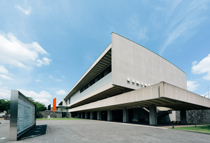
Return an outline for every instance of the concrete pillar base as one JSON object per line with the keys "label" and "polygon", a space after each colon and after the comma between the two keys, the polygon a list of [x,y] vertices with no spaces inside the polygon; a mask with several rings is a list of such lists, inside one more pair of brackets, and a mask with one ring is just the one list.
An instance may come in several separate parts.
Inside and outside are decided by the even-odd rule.
{"label": "concrete pillar base", "polygon": [[109,110],[107,112],[107,121],[112,121],[112,112],[113,111]]}
{"label": "concrete pillar base", "polygon": [[149,116],[149,121],[150,125],[157,125],[157,110],[155,105],[150,105],[149,108],[150,111]]}
{"label": "concrete pillar base", "polygon": [[90,112],[90,119],[93,119],[93,112]]}
{"label": "concrete pillar base", "polygon": [[85,113],[85,119],[89,118],[88,117],[88,113],[86,111]]}
{"label": "concrete pillar base", "polygon": [[97,120],[101,120],[101,111],[97,111]]}
{"label": "concrete pillar base", "polygon": [[123,122],[127,123],[128,122],[129,122],[128,110],[129,109],[125,108],[123,110]]}

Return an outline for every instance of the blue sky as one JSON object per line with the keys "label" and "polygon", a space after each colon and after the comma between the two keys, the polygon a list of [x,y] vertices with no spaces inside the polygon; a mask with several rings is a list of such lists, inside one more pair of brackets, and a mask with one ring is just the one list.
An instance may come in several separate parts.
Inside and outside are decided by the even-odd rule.
{"label": "blue sky", "polygon": [[123,36],[143,46],[160,55],[177,66],[187,74],[188,88],[189,90],[202,95],[207,94],[207,88],[210,84],[210,1],[205,1],[199,0],[194,1],[190,0],[181,1],[177,0],[164,1],[114,0],[105,1],[91,0],[86,1],[82,0],[72,1],[62,0],[58,1],[54,0],[14,1],[0,0],[0,98],[10,98],[10,93],[11,89],[18,89],[26,95],[30,96],[46,105],[52,103],[52,99],[57,97],[57,102],[61,100],[109,44],[111,41],[111,33],[114,32]]}

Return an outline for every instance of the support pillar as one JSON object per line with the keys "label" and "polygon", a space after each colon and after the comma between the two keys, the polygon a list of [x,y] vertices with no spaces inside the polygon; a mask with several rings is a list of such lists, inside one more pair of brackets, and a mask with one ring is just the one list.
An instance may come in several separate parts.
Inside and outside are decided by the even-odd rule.
{"label": "support pillar", "polygon": [[181,124],[187,124],[186,115],[186,110],[181,110],[180,112],[180,116]]}
{"label": "support pillar", "polygon": [[81,118],[84,118],[84,115],[82,111],[81,114]]}
{"label": "support pillar", "polygon": [[157,125],[157,110],[155,105],[150,105],[149,108],[150,111],[149,116],[149,121],[150,125]]}
{"label": "support pillar", "polygon": [[97,111],[97,120],[101,120],[101,111]]}
{"label": "support pillar", "polygon": [[93,119],[93,112],[90,112],[90,119]]}
{"label": "support pillar", "polygon": [[88,117],[88,112],[85,112],[85,119],[89,118]]}
{"label": "support pillar", "polygon": [[128,110],[129,109],[125,108],[123,110],[123,122],[129,122],[129,119]]}
{"label": "support pillar", "polygon": [[107,121],[112,121],[112,112],[113,111],[109,110],[107,112]]}
{"label": "support pillar", "polygon": [[79,111],[77,114],[77,118],[80,118],[81,116]]}

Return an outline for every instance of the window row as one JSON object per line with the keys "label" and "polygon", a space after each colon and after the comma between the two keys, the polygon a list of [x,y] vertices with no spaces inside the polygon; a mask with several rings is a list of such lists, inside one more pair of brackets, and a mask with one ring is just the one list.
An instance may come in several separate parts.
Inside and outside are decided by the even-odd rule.
{"label": "window row", "polygon": [[82,92],[91,86],[104,77],[111,72],[111,65],[107,68],[92,80],[82,88],[80,90],[80,94]]}

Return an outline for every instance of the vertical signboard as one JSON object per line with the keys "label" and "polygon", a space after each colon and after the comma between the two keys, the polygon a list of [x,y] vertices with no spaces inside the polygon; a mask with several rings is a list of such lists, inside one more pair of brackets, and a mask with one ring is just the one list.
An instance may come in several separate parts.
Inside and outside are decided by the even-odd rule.
{"label": "vertical signboard", "polygon": [[56,111],[56,98],[54,98],[53,101],[53,110],[51,111]]}
{"label": "vertical signboard", "polygon": [[11,102],[10,109],[11,113],[10,120],[10,140],[13,141],[17,140],[18,138],[29,130],[34,126],[36,125],[36,119],[35,115],[36,105],[34,104],[29,100],[20,92],[16,90],[12,90],[11,93]]}

